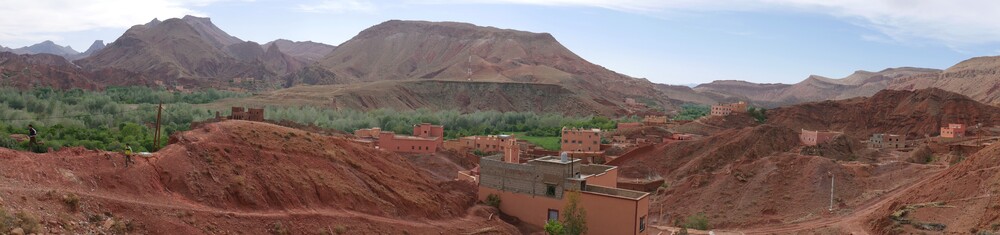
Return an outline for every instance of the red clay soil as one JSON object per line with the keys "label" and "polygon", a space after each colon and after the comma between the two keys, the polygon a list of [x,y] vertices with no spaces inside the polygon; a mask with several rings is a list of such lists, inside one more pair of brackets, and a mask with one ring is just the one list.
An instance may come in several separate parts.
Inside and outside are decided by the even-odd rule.
{"label": "red clay soil", "polygon": [[705,136],[714,135],[727,130],[755,126],[759,124],[750,116],[744,113],[735,113],[728,116],[706,116],[673,128],[670,131],[681,133],[696,134]]}
{"label": "red clay soil", "polygon": [[[938,224],[945,225],[943,233],[954,234],[995,234],[1000,233],[1000,146],[993,145],[968,158],[918,186],[878,208],[878,210],[868,216],[868,227],[876,233],[885,234],[916,233],[934,233],[935,231],[920,230],[915,222],[926,224]],[[905,224],[893,219],[892,214],[909,206],[938,203],[939,205],[921,207],[910,210],[902,218],[912,222]]]}
{"label": "red clay soil", "polygon": [[[121,154],[72,148],[46,154],[36,154],[0,149],[0,208],[12,213],[22,211],[40,219],[43,233],[116,233],[126,231],[145,234],[270,233],[314,234],[319,233],[377,234],[409,232],[413,234],[464,233],[506,234],[517,233],[516,228],[498,220],[486,220],[491,211],[474,205],[475,185],[466,183],[436,180],[398,155],[367,148],[345,140],[269,124],[240,121],[226,121],[207,125],[171,137],[171,144],[151,157],[137,159],[137,164],[128,168],[121,167]],[[70,194],[79,196],[79,209],[72,210],[68,199]],[[103,226],[109,220],[124,226]]]}
{"label": "red clay soil", "polygon": [[914,91],[882,90],[870,98],[856,98],[844,100],[808,103],[774,109],[768,112],[768,123],[788,127],[793,129],[828,130],[842,131],[856,138],[866,139],[875,133],[906,134],[911,139],[928,135],[937,135],[941,126],[950,123],[960,123],[972,126],[981,123],[985,126],[992,126],[1000,124],[1000,108],[983,104],[962,95],[934,88]]}
{"label": "red clay soil", "polygon": [[[672,225],[673,221],[704,212],[713,228],[731,228],[736,230],[801,223],[805,221],[818,221],[848,213],[877,201],[884,195],[896,189],[909,185],[938,171],[938,167],[904,163],[877,164],[839,163],[829,158],[798,155],[798,137],[795,131],[787,128],[768,125],[725,131],[716,135],[698,140],[677,142],[667,145],[661,152],[652,153],[623,163],[621,173],[623,177],[644,178],[651,171],[666,178],[668,187],[657,192],[652,198],[650,212],[662,225]],[[830,196],[830,173],[836,177],[835,210],[832,214],[828,211]]]}

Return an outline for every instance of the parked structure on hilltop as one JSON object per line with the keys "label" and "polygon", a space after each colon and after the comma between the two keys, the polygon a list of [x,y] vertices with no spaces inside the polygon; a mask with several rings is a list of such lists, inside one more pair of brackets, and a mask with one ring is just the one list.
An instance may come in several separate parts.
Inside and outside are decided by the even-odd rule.
{"label": "parked structure on hilltop", "polygon": [[963,124],[948,124],[948,126],[940,128],[940,137],[947,138],[958,138],[965,137],[966,131],[966,126]]}
{"label": "parked structure on hilltop", "polygon": [[567,128],[562,128],[561,145],[561,151],[582,152],[596,152],[601,150],[600,145],[601,144],[600,129]]}
{"label": "parked structure on hilltop", "polygon": [[264,109],[251,108],[237,107],[232,107],[231,111],[231,115],[227,117],[227,119],[234,120],[244,120],[262,122],[264,121]]}
{"label": "parked structure on hilltop", "polygon": [[568,199],[567,194],[572,192],[579,193],[579,206],[587,211],[586,223],[590,234],[646,234],[646,225],[649,206],[648,193],[616,188],[618,169],[614,166],[582,164],[579,159],[570,158],[564,154],[560,157],[549,156],[531,160],[523,164],[517,162],[505,161],[498,156],[485,157],[480,160],[478,199],[484,201],[491,195],[497,195],[501,199],[500,210],[529,224],[541,227],[549,220],[559,220]]}
{"label": "parked structure on hilltop", "polygon": [[800,136],[800,140],[804,145],[809,146],[815,146],[819,144],[827,142],[833,139],[838,136],[843,134],[842,132],[828,131],[813,131],[802,129]]}
{"label": "parked structure on hilltop", "polygon": [[905,136],[890,134],[873,134],[868,143],[869,148],[873,148],[877,149],[888,148],[897,149],[906,147],[906,140]]}
{"label": "parked structure on hilltop", "polygon": [[747,112],[747,103],[740,101],[740,102],[728,104],[722,104],[712,105],[710,113],[711,116],[726,116],[730,115],[735,112],[736,113],[743,113]]}

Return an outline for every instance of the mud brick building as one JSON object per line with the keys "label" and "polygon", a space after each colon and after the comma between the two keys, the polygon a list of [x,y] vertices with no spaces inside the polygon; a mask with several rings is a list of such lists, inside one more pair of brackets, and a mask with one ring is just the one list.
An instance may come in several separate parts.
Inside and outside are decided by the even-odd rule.
{"label": "mud brick building", "polygon": [[800,140],[803,145],[810,146],[815,146],[819,144],[827,142],[837,137],[838,136],[843,134],[842,132],[826,131],[813,131],[802,129],[800,135]]}

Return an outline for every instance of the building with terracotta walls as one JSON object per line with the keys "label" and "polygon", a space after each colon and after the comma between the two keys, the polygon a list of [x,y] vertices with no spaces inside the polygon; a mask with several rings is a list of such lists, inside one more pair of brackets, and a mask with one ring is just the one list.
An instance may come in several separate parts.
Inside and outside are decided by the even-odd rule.
{"label": "building with terracotta walls", "polygon": [[561,143],[561,151],[582,152],[594,152],[601,151],[600,144],[601,144],[600,129],[588,129],[568,128],[564,127],[562,130]]}
{"label": "building with terracotta walls", "polygon": [[438,147],[441,146],[443,138],[437,137],[428,138],[412,136],[397,135],[393,132],[382,131],[377,139],[377,145],[379,149],[402,153],[432,153],[436,152]]}
{"label": "building with terracotta walls", "polygon": [[960,138],[965,136],[966,132],[966,126],[963,124],[948,124],[948,126],[940,128],[940,137],[947,138]]}
{"label": "building with terracotta walls", "polygon": [[422,124],[414,125],[413,136],[427,138],[434,138],[432,137],[444,138],[444,130],[443,126],[428,124],[430,123],[420,123]]}
{"label": "building with terracotta walls", "polygon": [[478,150],[485,153],[501,152],[505,150],[506,146],[510,146],[510,142],[516,142],[517,139],[509,135],[490,135],[486,136],[473,136],[463,137],[458,140],[463,148],[474,150]]}
{"label": "building with terracotta walls", "polygon": [[814,146],[823,143],[827,142],[844,133],[841,132],[827,131],[813,131],[802,129],[800,135],[800,140],[803,145],[810,146]]}
{"label": "building with terracotta walls", "polygon": [[525,223],[541,227],[549,220],[560,220],[570,193],[579,193],[579,206],[587,211],[586,221],[589,234],[648,234],[647,228],[649,205],[649,193],[617,188],[618,168],[613,166],[583,164],[580,159],[548,156],[521,163],[504,161],[499,156],[483,157],[480,162],[478,199],[484,201],[490,195],[497,195],[501,198],[500,210],[507,214],[518,218]]}

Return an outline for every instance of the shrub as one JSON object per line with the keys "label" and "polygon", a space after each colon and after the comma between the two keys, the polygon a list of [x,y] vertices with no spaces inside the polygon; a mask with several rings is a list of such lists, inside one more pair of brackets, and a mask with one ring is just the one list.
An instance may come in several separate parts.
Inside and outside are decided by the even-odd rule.
{"label": "shrub", "polygon": [[562,235],[563,233],[563,229],[564,229],[563,225],[556,220],[550,220],[545,224],[544,229],[547,235]]}
{"label": "shrub", "polygon": [[72,193],[62,196],[62,200],[67,206],[71,211],[75,212],[79,210],[80,202],[80,198],[75,194]]}
{"label": "shrub", "polygon": [[499,208],[499,206],[501,202],[501,200],[499,196],[495,194],[489,194],[486,199],[485,204],[492,207],[500,209]]}
{"label": "shrub", "polygon": [[273,235],[287,235],[291,233],[284,227],[282,223],[278,222],[273,222],[269,227],[268,231]]}
{"label": "shrub", "polygon": [[709,222],[707,216],[703,213],[699,213],[694,215],[686,217],[683,227],[696,229],[701,230],[709,230],[710,228]]}
{"label": "shrub", "polygon": [[576,235],[587,234],[588,228],[586,222],[586,211],[583,207],[579,206],[579,192],[571,192],[565,195],[568,197],[568,202],[564,208],[563,213],[564,211],[563,220],[564,226],[563,230],[565,234],[572,235]]}

